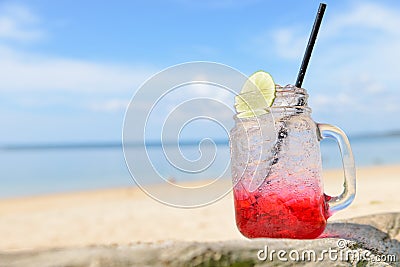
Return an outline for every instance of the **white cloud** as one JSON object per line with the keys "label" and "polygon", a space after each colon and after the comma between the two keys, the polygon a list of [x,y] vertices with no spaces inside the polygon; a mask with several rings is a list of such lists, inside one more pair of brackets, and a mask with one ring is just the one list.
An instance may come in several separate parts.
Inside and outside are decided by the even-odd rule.
{"label": "white cloud", "polygon": [[0,7],[0,40],[32,41],[42,39],[45,35],[44,31],[39,28],[41,20],[27,8],[24,6],[16,4],[5,4],[3,3]]}
{"label": "white cloud", "polygon": [[252,51],[257,51],[261,56],[265,56],[268,60],[271,56],[271,53],[278,56],[282,59],[293,60],[299,60],[303,54],[307,40],[307,36],[303,34],[299,27],[289,27],[283,27],[259,34],[252,40]]}
{"label": "white cloud", "polygon": [[298,34],[299,30],[294,28],[282,28],[277,30],[272,33],[272,39],[274,42],[276,51],[279,56],[286,59],[294,59],[298,60],[301,56],[304,51],[304,47],[308,38],[304,35]]}
{"label": "white cloud", "polygon": [[191,0],[173,0],[173,2],[187,6],[197,8],[218,9],[239,8],[259,2],[261,0],[249,0],[245,1],[231,0],[220,0],[216,1],[212,0],[205,0],[201,1]]}
{"label": "white cloud", "polygon": [[[353,127],[355,131],[374,131],[368,127],[383,127],[378,122],[396,120],[394,113],[400,96],[397,86],[400,82],[400,78],[398,74],[400,67],[400,54],[397,50],[400,46],[400,10],[396,7],[390,7],[378,2],[374,3],[357,1],[339,12],[335,10],[329,10],[336,13],[324,18],[316,45],[316,49],[311,60],[305,81],[305,85],[310,93],[310,104],[317,116],[322,116],[321,120],[340,120],[339,123]],[[302,31],[298,26],[286,26],[269,33],[268,39],[273,41],[274,53],[287,63],[300,64],[299,59],[302,57],[309,33],[307,28]],[[298,40],[302,40],[301,49],[299,49]],[[374,117],[370,122],[365,120],[370,116]],[[386,125],[384,127],[398,127],[391,125]]]}
{"label": "white cloud", "polygon": [[112,93],[125,92],[132,92],[136,90],[139,85],[155,72],[153,68],[136,65],[127,66],[105,62],[95,62],[34,53],[25,51],[16,48],[8,41],[29,41],[41,39],[45,35],[44,31],[41,27],[41,18],[25,6],[13,4],[2,4],[0,8],[0,71],[1,75],[0,84],[0,92],[35,92],[42,93],[47,91],[74,92],[108,92]]}
{"label": "white cloud", "polygon": [[0,82],[0,91],[37,91],[56,90],[79,91],[109,91],[116,92],[121,91],[134,90],[147,78],[154,72],[147,68],[130,66],[126,66],[104,63],[93,62],[75,59],[70,59],[59,57],[52,57],[28,53],[15,50],[8,48],[0,48],[0,71],[2,75]]}
{"label": "white cloud", "polygon": [[376,3],[362,2],[358,2],[350,11],[335,15],[324,27],[324,31],[333,37],[340,35],[344,31],[352,28],[359,31],[361,29],[376,30],[388,33],[399,34],[398,26],[400,22],[400,18],[394,9]]}
{"label": "white cloud", "polygon": [[[346,65],[350,62],[342,59],[352,59],[353,62],[362,57],[371,64],[375,63],[372,59],[376,58],[390,60],[389,66],[393,66],[393,56],[400,57],[400,53],[396,53],[400,43],[400,31],[398,26],[400,22],[399,10],[376,3],[362,2],[356,2],[349,6],[346,11],[338,12],[336,10],[334,16],[324,18],[319,34],[317,45],[319,51],[327,52],[323,56],[313,57],[313,61],[318,59],[331,63],[343,63]],[[299,60],[303,54],[309,34],[309,29],[301,29],[299,26],[289,25],[274,30],[265,34],[260,34],[256,41],[259,45],[263,45],[268,42],[273,41],[273,47],[277,55],[284,59],[288,59]],[[255,49],[255,51],[262,51],[262,49]]]}
{"label": "white cloud", "polygon": [[320,34],[319,46],[327,52],[324,58],[318,57],[318,60],[323,60],[330,64],[339,64],[342,70],[341,74],[350,70],[358,70],[359,75],[364,76],[374,77],[369,72],[373,71],[379,75],[384,74],[387,78],[388,74],[397,79],[397,70],[394,71],[393,67],[398,67],[398,63],[400,59],[400,55],[397,51],[400,44],[400,31],[398,27],[400,24],[399,10],[376,3],[358,2],[358,4],[352,6],[347,12],[343,12],[337,16],[332,17],[332,19],[327,21]]}

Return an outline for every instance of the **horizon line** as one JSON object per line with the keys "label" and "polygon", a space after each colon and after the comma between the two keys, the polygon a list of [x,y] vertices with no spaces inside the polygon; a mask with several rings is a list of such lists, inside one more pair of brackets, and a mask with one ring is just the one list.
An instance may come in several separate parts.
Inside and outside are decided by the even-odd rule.
{"label": "horizon line", "polygon": [[[37,150],[44,149],[42,150],[51,149],[95,149],[118,148],[124,147],[122,141],[99,141],[97,142],[64,142],[46,143],[6,144],[0,145],[0,150]],[[195,139],[189,139],[187,140],[179,140],[178,142],[172,141],[162,142],[159,140],[153,140],[147,141],[145,145],[148,147],[152,147],[169,146],[176,145],[177,143],[181,146],[188,146],[199,145],[201,140]],[[354,141],[366,139],[381,138],[400,137],[400,130],[381,133],[372,133],[364,134],[350,135],[349,138]],[[226,138],[212,140],[215,145],[228,145],[230,139]],[[125,146],[132,147],[137,147],[143,145],[143,142],[137,141],[139,142],[130,142],[125,144]],[[212,142],[206,142],[205,145],[211,145]]]}

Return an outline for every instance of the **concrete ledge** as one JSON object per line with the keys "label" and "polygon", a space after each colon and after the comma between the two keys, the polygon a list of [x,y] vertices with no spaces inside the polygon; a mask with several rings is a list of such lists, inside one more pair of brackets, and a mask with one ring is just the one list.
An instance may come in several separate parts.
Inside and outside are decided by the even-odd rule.
{"label": "concrete ledge", "polygon": [[[269,239],[239,240],[206,243],[170,241],[154,243],[136,243],[128,245],[102,246],[94,246],[74,248],[61,248],[48,250],[5,253],[0,253],[0,267],[81,267],[85,266],[92,267],[164,266],[288,266],[400,266],[400,213],[388,213],[355,218],[340,222],[330,223],[322,236],[326,237],[314,240]],[[279,260],[277,254],[279,250],[285,251],[286,255],[280,255],[288,261]],[[272,262],[270,257],[272,249],[276,251],[272,256]],[[356,254],[367,256],[366,258],[359,258]],[[268,257],[264,261],[258,258]],[[330,257],[328,251],[331,250],[332,255]],[[383,258],[387,262],[380,262]],[[315,261],[312,257],[315,252]],[[336,261],[334,255],[338,256]]]}

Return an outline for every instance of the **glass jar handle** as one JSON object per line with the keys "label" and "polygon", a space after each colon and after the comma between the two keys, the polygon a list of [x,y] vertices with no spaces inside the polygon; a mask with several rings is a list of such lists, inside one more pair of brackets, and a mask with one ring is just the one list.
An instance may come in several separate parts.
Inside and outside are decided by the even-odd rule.
{"label": "glass jar handle", "polygon": [[339,128],[335,126],[327,124],[317,124],[319,135],[320,141],[326,138],[330,138],[334,139],[337,143],[339,147],[341,153],[342,161],[344,172],[344,190],[340,195],[336,196],[330,198],[328,202],[330,208],[330,212],[333,213],[343,209],[350,205],[354,199],[356,190],[356,172],[354,160],[350,144],[347,137],[343,131]]}

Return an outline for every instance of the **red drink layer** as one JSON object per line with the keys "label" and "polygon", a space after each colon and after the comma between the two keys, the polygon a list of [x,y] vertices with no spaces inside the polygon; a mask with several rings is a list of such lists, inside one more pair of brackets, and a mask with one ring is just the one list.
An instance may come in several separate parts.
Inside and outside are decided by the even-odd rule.
{"label": "red drink layer", "polygon": [[259,238],[263,237],[276,238],[285,238],[308,239],[316,238],[324,231],[329,213],[329,208],[326,202],[329,198],[312,187],[288,185],[282,187],[271,189],[267,186],[253,192],[247,192],[240,183],[234,187],[234,196],[237,227],[243,235],[249,238]]}

